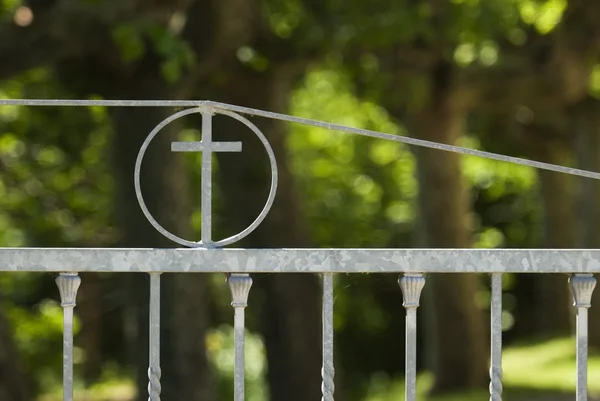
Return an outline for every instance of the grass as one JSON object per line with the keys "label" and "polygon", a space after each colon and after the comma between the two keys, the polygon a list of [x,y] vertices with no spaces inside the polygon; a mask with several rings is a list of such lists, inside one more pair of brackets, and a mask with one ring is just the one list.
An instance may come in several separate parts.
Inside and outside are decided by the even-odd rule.
{"label": "grass", "polygon": [[[543,342],[523,344],[506,348],[503,354],[503,363],[504,375],[503,379],[505,400],[523,400],[556,399],[552,396],[564,396],[560,399],[572,399],[575,392],[576,376],[575,365],[576,361],[575,342],[574,338],[562,338]],[[135,393],[133,381],[112,376],[87,390],[80,387],[75,390],[75,398],[79,401],[131,401]],[[428,373],[422,373],[417,380],[417,399],[429,401],[479,401],[489,399],[488,389],[466,393],[429,397],[427,393],[433,383],[433,376]],[[390,401],[404,398],[404,381],[375,374],[372,382],[370,394],[364,401]],[[600,398],[600,353],[591,353],[589,360],[588,384],[590,396]],[[57,390],[42,397],[38,401],[58,401],[62,399],[61,390]]]}
{"label": "grass", "polygon": [[[544,395],[568,395],[573,399],[576,386],[576,357],[575,340],[571,338],[562,338],[543,342],[524,344],[506,348],[503,353],[503,373],[504,399],[516,400],[537,399]],[[489,399],[488,388],[468,393],[441,395],[431,397],[427,394],[433,383],[433,375],[424,372],[417,379],[417,399],[431,401],[479,401]],[[403,380],[388,380],[384,378],[376,378],[373,384],[371,393],[366,401],[390,401],[403,398],[404,384]],[[600,353],[590,354],[589,360],[588,383],[589,395],[593,397],[600,397]]]}
{"label": "grass", "polygon": [[[576,351],[574,339],[569,338],[565,339],[558,339],[535,344],[525,344],[507,349],[504,355],[503,362],[505,383],[511,386],[528,388],[528,387],[561,392],[574,392],[576,385]],[[588,365],[588,387],[591,395],[600,395],[600,353],[590,354]]]}

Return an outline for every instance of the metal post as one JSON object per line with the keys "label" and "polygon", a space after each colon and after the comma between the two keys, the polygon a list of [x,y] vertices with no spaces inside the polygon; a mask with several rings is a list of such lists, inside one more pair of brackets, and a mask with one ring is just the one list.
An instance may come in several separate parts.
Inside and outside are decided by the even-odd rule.
{"label": "metal post", "polygon": [[234,352],[235,356],[234,365],[234,401],[244,401],[245,395],[245,309],[248,304],[248,297],[252,284],[252,278],[247,274],[230,274],[227,280],[230,288],[232,299],[231,305],[234,307]]}
{"label": "metal post", "polygon": [[63,309],[63,401],[73,401],[73,311],[76,304],[76,296],[81,280],[77,273],[60,273],[55,281],[59,289],[61,300],[61,306]]}
{"label": "metal post", "polygon": [[148,401],[160,401],[161,387],[160,346],[160,273],[150,273],[150,289],[149,318],[149,362],[148,377],[149,381],[148,386]]}
{"label": "metal post", "polygon": [[503,386],[502,385],[502,273],[493,273],[491,285],[491,345],[490,380],[489,390],[490,394],[490,401],[502,401]]}
{"label": "metal post", "polygon": [[334,361],[334,329],[333,325],[334,317],[334,298],[333,294],[334,282],[334,278],[333,274],[323,274],[322,318],[322,356],[323,360],[322,365],[322,401],[334,401],[334,392],[335,388],[334,379],[335,374]]}
{"label": "metal post", "polygon": [[591,298],[596,284],[596,280],[592,274],[575,274],[569,278],[569,282],[574,301],[574,305],[577,309],[577,334],[577,374],[576,397],[576,401],[587,401],[587,376],[588,354],[588,310],[591,306]]}
{"label": "metal post", "polygon": [[417,310],[421,293],[426,281],[423,275],[419,273],[408,273],[401,277],[398,281],[402,291],[404,303],[403,304],[406,310],[406,338],[405,381],[406,379],[405,390],[405,401],[416,401],[416,387],[417,343]]}

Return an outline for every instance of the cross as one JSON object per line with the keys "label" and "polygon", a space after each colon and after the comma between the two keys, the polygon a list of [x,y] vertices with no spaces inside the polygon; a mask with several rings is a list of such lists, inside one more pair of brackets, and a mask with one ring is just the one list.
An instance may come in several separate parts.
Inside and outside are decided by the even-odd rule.
{"label": "cross", "polygon": [[210,245],[212,241],[211,231],[212,231],[212,164],[212,152],[242,152],[242,142],[212,142],[212,114],[209,112],[202,112],[202,140],[199,142],[171,142],[171,151],[176,152],[202,152],[201,197],[202,244]]}

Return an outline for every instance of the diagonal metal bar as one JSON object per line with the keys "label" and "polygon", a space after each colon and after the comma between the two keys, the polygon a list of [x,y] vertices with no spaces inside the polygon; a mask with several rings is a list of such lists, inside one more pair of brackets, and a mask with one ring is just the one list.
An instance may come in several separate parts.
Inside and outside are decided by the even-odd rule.
{"label": "diagonal metal bar", "polygon": [[239,106],[210,101],[127,100],[73,100],[51,99],[0,99],[0,105],[45,106],[76,106],[85,107],[94,106],[117,107],[200,107],[232,111],[244,114],[312,126],[370,137],[398,142],[406,144],[473,156],[567,174],[600,180],[600,173],[596,172],[509,156],[452,145],[445,144],[392,134],[350,127],[326,122]]}

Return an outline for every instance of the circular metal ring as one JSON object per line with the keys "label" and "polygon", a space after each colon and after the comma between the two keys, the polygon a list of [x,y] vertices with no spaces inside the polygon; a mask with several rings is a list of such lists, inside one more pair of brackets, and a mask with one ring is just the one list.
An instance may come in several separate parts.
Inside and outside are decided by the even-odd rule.
{"label": "circular metal ring", "polygon": [[[176,112],[164,120],[153,129],[143,143],[138,153],[134,170],[134,185],[137,199],[143,213],[152,226],[164,236],[177,243],[189,247],[196,248],[222,247],[238,241],[244,238],[257,228],[262,222],[270,210],[275,198],[278,182],[278,174],[277,165],[274,153],[268,141],[264,135],[254,124],[244,117],[236,113],[225,110],[221,110],[213,107],[201,106]],[[168,231],[157,222],[149,211],[144,201],[141,190],[140,179],[141,164],[145,153],[150,143],[157,134],[168,124],[182,117],[195,113],[201,113],[203,112],[210,112],[214,114],[221,114],[236,119],[247,127],[258,136],[268,154],[271,168],[271,185],[266,204],[255,220],[245,229],[239,233],[231,236],[225,239],[206,244],[201,241],[196,242],[183,239]]]}

